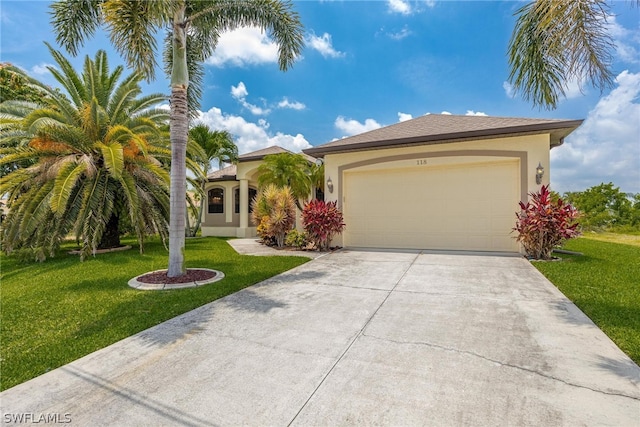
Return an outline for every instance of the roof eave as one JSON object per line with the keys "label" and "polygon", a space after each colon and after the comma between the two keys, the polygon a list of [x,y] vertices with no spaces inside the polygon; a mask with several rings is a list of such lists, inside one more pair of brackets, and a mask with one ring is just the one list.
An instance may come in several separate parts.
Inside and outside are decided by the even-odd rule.
{"label": "roof eave", "polygon": [[229,181],[236,181],[237,179],[237,175],[225,175],[220,177],[214,178],[207,178],[207,182]]}
{"label": "roof eave", "polygon": [[360,143],[330,146],[326,147],[320,146],[303,150],[304,153],[312,156],[321,158],[328,154],[343,152],[360,151],[375,149],[391,148],[410,145],[425,145],[442,143],[459,142],[477,139],[485,139],[493,137],[504,137],[508,135],[516,135],[542,133],[545,131],[562,131],[554,133],[562,134],[557,143],[551,146],[556,146],[561,144],[560,140],[577,128],[584,120],[572,120],[570,121],[564,121],[540,124],[500,128],[487,129],[423,136],[366,142]]}

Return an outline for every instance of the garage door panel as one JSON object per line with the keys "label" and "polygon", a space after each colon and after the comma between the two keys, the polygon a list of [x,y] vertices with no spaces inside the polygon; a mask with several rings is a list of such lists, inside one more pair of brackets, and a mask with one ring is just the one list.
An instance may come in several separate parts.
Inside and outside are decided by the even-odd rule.
{"label": "garage door panel", "polygon": [[344,176],[344,206],[346,227],[344,237],[346,246],[431,249],[508,251],[518,251],[518,246],[510,233],[514,223],[519,196],[519,160],[507,160],[470,164],[360,172],[346,172]]}

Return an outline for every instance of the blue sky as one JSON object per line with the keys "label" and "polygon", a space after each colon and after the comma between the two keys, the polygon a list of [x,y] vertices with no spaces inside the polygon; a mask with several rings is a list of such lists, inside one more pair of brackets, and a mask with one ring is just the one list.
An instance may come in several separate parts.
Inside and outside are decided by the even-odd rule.
{"label": "blue sky", "polygon": [[[540,110],[513,94],[508,84],[507,44],[514,25],[513,13],[523,2],[390,0],[386,1],[296,1],[295,6],[305,27],[306,43],[302,56],[288,72],[279,71],[276,62],[276,47],[258,29],[248,28],[223,35],[216,52],[207,65],[201,120],[214,128],[229,130],[235,137],[241,154],[275,144],[294,151],[429,113],[480,114],[495,116],[585,119],[585,123],[566,140],[564,145],[552,151],[551,179],[553,188],[559,192],[581,190],[603,182],[612,182],[626,192],[640,192],[640,9],[624,1],[611,2],[609,27],[616,43],[613,66],[616,83],[603,92],[571,82],[565,98],[554,111]],[[48,1],[1,1],[1,20],[0,60],[18,65],[45,82],[55,83],[44,66],[53,62],[42,41],[55,42],[48,20]],[[122,63],[103,33],[88,42],[73,63],[79,65],[86,54],[94,55],[97,49],[107,49],[112,66]],[[161,77],[144,90],[168,93],[168,82]]]}

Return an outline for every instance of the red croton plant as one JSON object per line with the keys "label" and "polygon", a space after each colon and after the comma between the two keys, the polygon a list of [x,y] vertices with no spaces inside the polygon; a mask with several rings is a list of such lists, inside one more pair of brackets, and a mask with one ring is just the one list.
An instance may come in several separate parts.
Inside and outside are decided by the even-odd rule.
{"label": "red croton plant", "polygon": [[326,202],[319,200],[312,200],[306,204],[303,210],[302,215],[303,226],[307,234],[309,239],[315,246],[318,250],[328,250],[331,241],[334,236],[342,232],[345,226],[342,213],[337,207],[336,202]]}
{"label": "red croton plant", "polygon": [[548,186],[542,186],[539,192],[530,194],[531,200],[525,204],[520,202],[521,211],[516,213],[517,221],[514,231],[518,232],[517,240],[522,243],[527,255],[535,259],[551,260],[551,255],[555,246],[559,245],[566,240],[580,235],[576,220],[578,213],[573,206],[560,199],[553,201]]}

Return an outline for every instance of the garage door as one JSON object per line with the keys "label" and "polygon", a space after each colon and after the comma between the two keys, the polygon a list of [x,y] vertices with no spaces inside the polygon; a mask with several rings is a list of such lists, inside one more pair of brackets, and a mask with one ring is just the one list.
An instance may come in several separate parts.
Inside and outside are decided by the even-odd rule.
{"label": "garage door", "polygon": [[518,251],[518,246],[511,233],[520,196],[519,160],[509,160],[442,166],[422,166],[398,169],[380,169],[362,172],[346,171],[344,177],[343,208],[346,226],[344,237],[345,246],[364,247],[494,251]]}

